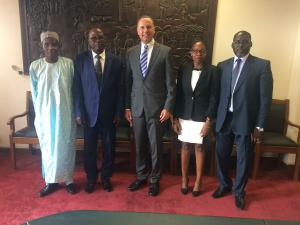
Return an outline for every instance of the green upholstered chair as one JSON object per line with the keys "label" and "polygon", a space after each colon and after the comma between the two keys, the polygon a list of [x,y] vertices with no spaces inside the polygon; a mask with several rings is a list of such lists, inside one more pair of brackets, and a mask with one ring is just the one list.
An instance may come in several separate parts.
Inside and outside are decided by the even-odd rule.
{"label": "green upholstered chair", "polygon": [[[33,145],[37,145],[39,143],[35,129],[34,124],[35,114],[31,95],[31,91],[26,91],[26,109],[24,113],[14,116],[9,119],[7,123],[10,127],[9,139],[10,143],[10,151],[12,167],[16,170],[16,144],[28,144],[31,151]],[[133,141],[132,132],[128,122],[122,119],[116,131],[116,148],[130,153],[130,164],[134,167],[134,145]],[[83,127],[78,125],[76,132],[76,142],[75,140],[76,145],[83,146],[84,142],[83,131]],[[23,118],[21,117],[25,117],[27,122],[26,126],[22,129],[16,130],[16,119]],[[99,149],[101,149],[101,140],[99,140]]]}
{"label": "green upholstered chair", "polygon": [[[267,121],[262,141],[257,143],[256,142],[255,151],[254,164],[252,176],[256,180],[259,169],[261,156],[265,152],[272,153],[279,153],[281,154],[292,153],[296,155],[295,165],[293,178],[295,181],[299,179],[300,151],[299,143],[300,141],[300,126],[288,121],[289,109],[289,100],[279,100],[273,99],[269,115]],[[295,142],[286,136],[288,126],[295,127],[298,131],[297,141]]]}

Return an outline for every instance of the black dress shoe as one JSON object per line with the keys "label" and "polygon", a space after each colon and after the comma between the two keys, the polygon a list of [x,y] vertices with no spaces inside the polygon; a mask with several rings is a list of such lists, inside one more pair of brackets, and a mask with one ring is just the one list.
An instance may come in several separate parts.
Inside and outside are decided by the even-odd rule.
{"label": "black dress shoe", "polygon": [[96,183],[93,183],[89,182],[86,184],[85,191],[88,193],[93,193],[95,189]]}
{"label": "black dress shoe", "polygon": [[42,197],[43,197],[49,194],[54,192],[55,191],[59,188],[59,184],[57,183],[51,183],[47,184],[39,193],[39,196]]}
{"label": "black dress shoe", "polygon": [[231,192],[231,188],[222,188],[219,186],[214,192],[212,195],[213,198],[220,198]]}
{"label": "black dress shoe", "polygon": [[110,192],[112,191],[112,186],[109,180],[103,180],[102,182],[103,188],[105,191]]}
{"label": "black dress shoe", "polygon": [[188,194],[188,187],[184,188],[181,188],[181,193],[184,195]]}
{"label": "black dress shoe", "polygon": [[235,196],[235,203],[236,207],[242,210],[246,209],[245,208],[245,203],[246,205],[245,201],[245,197],[243,196]]}
{"label": "black dress shoe", "polygon": [[134,191],[138,190],[141,186],[146,184],[148,182],[145,180],[137,180],[139,179],[136,180],[128,186],[128,190],[130,191]]}
{"label": "black dress shoe", "polygon": [[71,194],[76,194],[76,188],[74,183],[69,183],[71,184],[66,185],[66,191]]}
{"label": "black dress shoe", "polygon": [[154,196],[158,195],[159,191],[159,183],[157,182],[155,183],[151,183],[150,186],[148,194],[150,196]]}

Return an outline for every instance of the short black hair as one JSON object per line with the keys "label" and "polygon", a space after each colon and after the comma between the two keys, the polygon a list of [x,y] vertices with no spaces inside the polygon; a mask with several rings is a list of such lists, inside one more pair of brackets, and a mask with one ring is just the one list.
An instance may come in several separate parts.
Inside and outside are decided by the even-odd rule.
{"label": "short black hair", "polygon": [[246,35],[250,38],[251,41],[251,34],[248,32],[244,30],[240,30],[242,31],[238,31],[234,36],[233,39],[235,39],[237,35],[241,34]]}

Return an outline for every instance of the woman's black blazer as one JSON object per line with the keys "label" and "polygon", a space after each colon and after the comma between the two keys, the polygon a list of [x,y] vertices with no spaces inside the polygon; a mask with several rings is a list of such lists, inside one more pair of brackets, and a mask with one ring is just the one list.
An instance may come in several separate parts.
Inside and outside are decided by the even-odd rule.
{"label": "woman's black blazer", "polygon": [[208,116],[210,119],[215,118],[217,106],[219,89],[219,81],[216,67],[211,65],[204,65],[202,72],[193,92],[191,82],[193,67],[193,63],[187,63],[180,67],[177,82],[177,90],[175,107],[174,114],[175,117],[184,119],[188,120],[191,119],[194,121],[204,122]]}

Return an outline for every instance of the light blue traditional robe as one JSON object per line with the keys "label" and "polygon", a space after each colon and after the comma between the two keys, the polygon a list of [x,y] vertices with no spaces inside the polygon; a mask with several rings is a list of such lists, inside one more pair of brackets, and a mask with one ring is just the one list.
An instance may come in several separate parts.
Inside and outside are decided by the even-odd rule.
{"label": "light blue traditional robe", "polygon": [[73,110],[72,87],[74,72],[73,64],[72,60],[63,57],[59,57],[57,63],[47,63],[44,58],[39,59],[31,63],[29,71],[32,93],[32,98],[36,115],[35,120],[35,126],[40,145],[42,156],[42,172],[46,183],[57,183],[63,181],[68,184],[73,182],[73,176],[75,160],[75,151],[74,144],[76,127]]}

